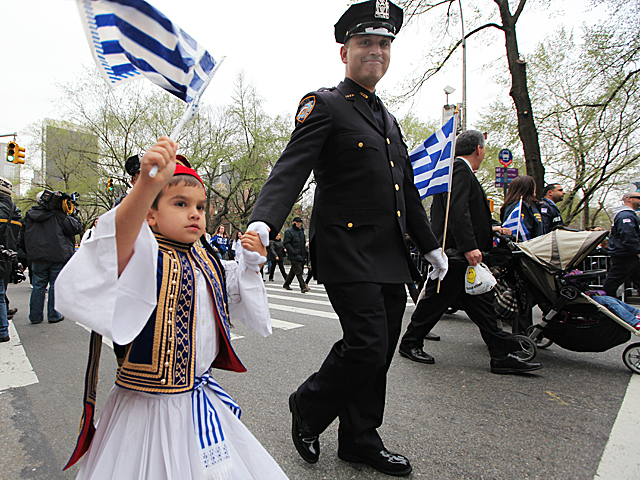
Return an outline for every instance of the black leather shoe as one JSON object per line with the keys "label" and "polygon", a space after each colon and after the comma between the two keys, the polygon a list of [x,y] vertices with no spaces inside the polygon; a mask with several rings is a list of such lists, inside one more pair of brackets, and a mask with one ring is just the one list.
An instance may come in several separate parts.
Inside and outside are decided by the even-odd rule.
{"label": "black leather shoe", "polygon": [[541,363],[526,362],[517,357],[516,355],[508,354],[506,358],[501,360],[495,359],[492,358],[490,362],[491,372],[497,374],[513,374],[526,373],[538,370],[542,368]]}
{"label": "black leather shoe", "polygon": [[7,342],[11,341],[10,340],[10,338],[7,334],[7,336],[0,336],[0,343]]}
{"label": "black leather shoe", "polygon": [[318,435],[312,432],[306,423],[301,418],[298,411],[294,391],[289,398],[289,405],[292,416],[292,436],[293,442],[300,456],[308,463],[315,463],[318,461],[320,452],[319,445]]}
{"label": "black leather shoe", "polygon": [[52,320],[48,320],[48,323],[57,323],[64,320],[66,318],[62,315],[56,319]]}
{"label": "black leather shoe", "polygon": [[291,287],[285,284],[284,286],[283,284],[283,288],[287,290],[292,290]]}
{"label": "black leather shoe", "polygon": [[412,467],[408,459],[402,455],[388,451],[386,448],[376,454],[362,455],[348,453],[338,450],[338,457],[345,461],[353,463],[362,463],[368,465],[385,474],[395,476],[408,476],[412,471]]}
{"label": "black leather shoe", "polygon": [[440,336],[430,333],[429,333],[423,338],[426,340],[436,341],[440,341]]}
{"label": "black leather shoe", "polygon": [[435,364],[435,358],[423,351],[423,349],[418,347],[405,347],[401,346],[399,349],[399,354],[404,357],[416,362],[428,364]]}

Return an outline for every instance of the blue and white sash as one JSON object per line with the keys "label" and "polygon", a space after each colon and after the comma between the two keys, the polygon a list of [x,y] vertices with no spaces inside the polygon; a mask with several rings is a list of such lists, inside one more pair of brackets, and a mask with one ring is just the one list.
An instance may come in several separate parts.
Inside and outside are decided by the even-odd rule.
{"label": "blue and white sash", "polygon": [[231,470],[231,458],[226,438],[217,412],[207,395],[206,390],[211,390],[239,419],[241,415],[241,409],[235,402],[209,374],[205,373],[202,377],[195,377],[195,383],[192,395],[192,410],[194,429],[200,449],[201,464],[207,480],[220,480],[230,478]]}

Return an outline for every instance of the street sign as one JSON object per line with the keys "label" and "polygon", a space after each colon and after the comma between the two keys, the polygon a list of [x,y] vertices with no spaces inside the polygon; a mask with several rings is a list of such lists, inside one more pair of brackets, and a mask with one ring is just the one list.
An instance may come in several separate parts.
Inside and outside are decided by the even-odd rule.
{"label": "street sign", "polygon": [[510,165],[513,161],[513,157],[512,152],[508,149],[504,149],[499,152],[499,161],[502,165],[506,167]]}
{"label": "street sign", "polygon": [[511,168],[495,167],[496,187],[503,187],[505,175],[506,170],[507,181],[507,185],[515,178],[519,177],[519,170],[516,168]]}

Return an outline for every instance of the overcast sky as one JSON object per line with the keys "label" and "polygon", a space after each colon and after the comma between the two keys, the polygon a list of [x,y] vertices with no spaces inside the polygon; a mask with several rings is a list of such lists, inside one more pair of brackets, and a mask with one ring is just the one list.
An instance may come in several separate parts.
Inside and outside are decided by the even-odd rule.
{"label": "overcast sky", "polygon": [[[317,88],[334,86],[344,77],[344,67],[339,58],[339,45],[334,41],[333,26],[347,7],[347,0],[226,0],[150,0],[151,4],[180,26],[215,57],[227,57],[203,97],[204,104],[229,104],[235,76],[242,70],[265,100],[265,107],[270,114],[282,113],[294,115],[297,104],[304,94]],[[2,71],[0,134],[19,132],[19,143],[29,143],[23,131],[28,124],[47,118],[58,118],[52,101],[61,96],[56,84],[73,82],[81,73],[83,65],[94,65],[79,15],[76,0],[0,0],[2,27],[0,31],[0,63]],[[467,66],[469,128],[501,90],[494,83],[495,68],[482,68],[489,63],[497,64],[504,55],[504,36],[495,28],[481,39],[468,41]],[[535,3],[524,11],[517,25],[520,50],[525,56],[532,52],[537,42],[563,24],[578,31],[581,23],[594,18],[593,12],[588,12],[588,0],[554,0],[552,12],[539,13]],[[430,50],[428,21],[426,17],[420,24],[411,25],[404,29],[393,44],[391,67],[378,87],[386,91],[397,91],[399,83],[410,75]],[[421,119],[438,119],[445,100],[444,87],[450,85],[457,89],[450,97],[450,103],[461,102],[462,80],[460,54],[450,66],[428,82],[412,110]],[[489,8],[495,9],[495,4],[489,0],[483,0]]]}

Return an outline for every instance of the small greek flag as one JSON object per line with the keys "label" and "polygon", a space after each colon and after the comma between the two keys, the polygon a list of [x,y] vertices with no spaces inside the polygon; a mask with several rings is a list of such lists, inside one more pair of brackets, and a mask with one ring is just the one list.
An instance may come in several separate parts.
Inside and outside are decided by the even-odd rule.
{"label": "small greek flag", "polygon": [[414,182],[419,191],[421,199],[439,193],[450,191],[454,150],[457,115],[454,115],[438,130],[430,136],[410,154],[410,160],[412,164],[414,173]]}
{"label": "small greek flag", "polygon": [[82,22],[96,63],[107,83],[113,86],[140,78],[142,74],[154,83],[189,104],[214,72],[215,62],[211,55],[185,32],[152,6],[143,0],[77,0]]}
{"label": "small greek flag", "polygon": [[521,198],[517,206],[516,206],[502,225],[502,227],[509,228],[516,237],[516,242],[521,241],[526,241],[530,240],[530,235],[526,227],[522,222],[522,200]]}

